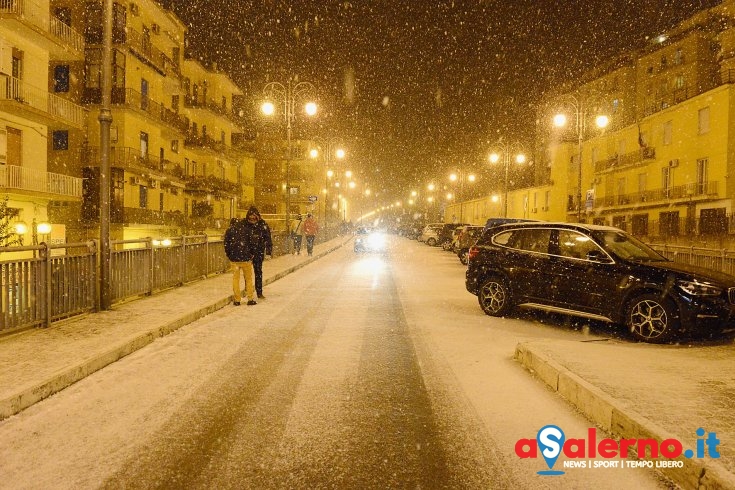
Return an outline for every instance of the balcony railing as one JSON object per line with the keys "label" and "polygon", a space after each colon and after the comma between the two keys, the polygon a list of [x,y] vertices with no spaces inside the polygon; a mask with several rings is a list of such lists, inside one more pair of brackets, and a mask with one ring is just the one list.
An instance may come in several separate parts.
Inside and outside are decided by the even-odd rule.
{"label": "balcony railing", "polygon": [[[184,133],[188,131],[188,120],[183,116],[146,96],[130,88],[122,88],[116,87],[112,89],[111,99],[111,103],[115,105],[121,105],[138,110],[143,111],[156,120],[168,125],[180,132]],[[86,88],[83,97],[84,102],[90,104],[101,104],[101,90],[96,88]]]}
{"label": "balcony railing", "polygon": [[711,198],[718,196],[718,181],[711,181],[700,183],[691,183],[683,185],[643,191],[634,193],[620,194],[595,198],[595,206],[624,206],[667,201],[699,200]]}
{"label": "balcony railing", "polygon": [[[165,171],[159,159],[152,159],[147,155],[141,155],[140,149],[125,147],[112,147],[110,153],[110,166],[125,169],[144,167],[153,170]],[[87,147],[81,149],[81,160],[83,165],[88,166],[99,166],[100,162],[100,151],[99,147]]]}
{"label": "balcony railing", "polygon": [[61,174],[47,172],[14,165],[0,165],[0,189],[13,189],[37,192],[77,198],[82,198],[82,179]]}
{"label": "balcony railing", "polygon": [[41,112],[45,116],[80,129],[84,127],[86,119],[86,109],[70,101],[28,84],[17,78],[5,76],[0,76],[0,100],[13,101]]}
{"label": "balcony railing", "polygon": [[655,159],[655,148],[651,147],[643,147],[638,150],[620,155],[615,155],[605,160],[601,161],[595,162],[595,172],[603,172],[610,169],[633,165],[648,160]]}
{"label": "balcony railing", "polygon": [[22,23],[32,25],[31,31],[35,32],[35,27],[57,39],[61,45],[56,48],[49,46],[53,56],[57,56],[63,59],[73,52],[78,54],[71,59],[82,59],[85,43],[83,36],[46,10],[38,8],[39,3],[26,0],[0,0],[0,18],[13,18]]}

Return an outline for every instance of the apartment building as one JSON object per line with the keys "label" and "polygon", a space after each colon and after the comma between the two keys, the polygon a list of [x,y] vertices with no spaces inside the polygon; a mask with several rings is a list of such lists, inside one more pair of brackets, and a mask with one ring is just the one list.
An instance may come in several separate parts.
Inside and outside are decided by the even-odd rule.
{"label": "apartment building", "polygon": [[85,131],[87,120],[86,110],[64,94],[69,88],[69,72],[59,73],[56,79],[49,78],[49,66],[67,66],[83,59],[85,46],[83,37],[71,24],[69,10],[50,4],[48,0],[0,0],[0,194],[0,198],[7,199],[15,229],[25,245],[47,242],[64,242],[66,238],[64,224],[51,222],[48,211],[51,202],[80,203],[82,198],[82,177],[64,168],[55,168],[47,159],[47,144],[61,146],[69,143],[64,135]]}
{"label": "apartment building", "polygon": [[[110,181],[110,230],[112,239],[158,238],[198,233],[220,234],[242,206],[252,203],[254,194],[254,154],[233,114],[233,97],[242,95],[235,83],[222,73],[185,58],[186,27],[174,13],[152,0],[137,0],[133,2],[114,2],[112,14],[113,38],[112,65]],[[87,108],[86,124],[81,131],[53,136],[47,148],[52,166],[84,179],[81,203],[54,202],[52,214],[55,220],[66,223],[70,241],[79,241],[97,237],[99,228],[100,182],[100,125],[98,120],[102,99],[103,1],[53,0],[54,9],[64,11],[70,25],[83,32],[85,44],[82,57],[66,65],[52,64],[49,71],[56,85],[68,78],[67,96]]]}
{"label": "apartment building", "polygon": [[[590,71],[576,84],[547,95],[538,108],[539,129],[536,186],[511,192],[508,201],[508,216],[552,220],[576,221],[580,217],[584,221],[617,226],[652,241],[683,237],[722,236],[732,229],[735,189],[731,177],[735,168],[735,128],[733,121],[735,106],[735,2],[729,0],[714,8],[701,12],[651,41],[643,48],[623,55]],[[566,129],[554,128],[550,121],[556,111],[565,111],[572,121]],[[597,113],[609,116],[609,125],[601,130],[592,124]]]}

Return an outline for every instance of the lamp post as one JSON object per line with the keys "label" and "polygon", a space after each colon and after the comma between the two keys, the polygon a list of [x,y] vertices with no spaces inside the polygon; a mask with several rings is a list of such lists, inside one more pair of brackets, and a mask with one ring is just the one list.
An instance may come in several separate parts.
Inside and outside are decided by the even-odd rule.
{"label": "lamp post", "polygon": [[325,172],[324,205],[324,225],[326,230],[328,230],[328,204],[327,199],[330,195],[329,188],[330,179],[335,175],[334,162],[335,158],[337,161],[345,159],[346,154],[345,150],[339,144],[339,140],[330,138],[323,141],[315,140],[322,148],[318,147],[310,150],[310,156],[313,158],[318,158],[320,154],[324,156]]}
{"label": "lamp post", "polygon": [[[578,167],[577,184],[577,221],[582,222],[582,174],[583,170],[582,159],[582,148],[588,127],[588,118],[594,115],[594,121],[596,126],[601,129],[605,128],[609,123],[609,117],[598,110],[599,106],[595,106],[590,103],[591,99],[587,100],[577,97],[572,94],[567,94],[564,98],[567,105],[573,109],[575,120],[574,130],[577,137],[577,163]],[[567,126],[568,119],[565,113],[559,112],[553,116],[553,126],[561,128]]]}
{"label": "lamp post", "polygon": [[290,225],[291,201],[290,171],[292,156],[292,125],[296,115],[297,104],[303,103],[303,108],[306,115],[311,116],[315,115],[317,111],[316,103],[309,99],[314,96],[316,90],[313,84],[303,81],[294,83],[290,78],[285,85],[278,82],[270,82],[265,85],[263,92],[266,100],[261,107],[262,113],[267,116],[273,115],[276,110],[275,101],[279,101],[282,105],[284,121],[286,125],[287,148],[286,169],[286,206],[285,221],[287,237],[287,253],[290,253],[291,244],[290,239],[291,223]]}
{"label": "lamp post", "polygon": [[503,217],[507,217],[508,207],[508,199],[509,173],[511,158],[520,166],[526,162],[526,155],[520,151],[520,145],[517,143],[509,143],[502,140],[497,141],[494,145],[499,151],[494,151],[488,156],[491,163],[496,164],[502,159],[504,167],[504,178]]}
{"label": "lamp post", "polygon": [[459,198],[460,204],[460,212],[459,223],[463,222],[463,218],[464,190],[464,185],[465,181],[472,183],[476,182],[476,177],[473,173],[467,174],[459,169],[458,171],[454,172],[449,175],[449,180],[454,183],[459,183],[459,193],[455,192],[454,197],[455,204]]}

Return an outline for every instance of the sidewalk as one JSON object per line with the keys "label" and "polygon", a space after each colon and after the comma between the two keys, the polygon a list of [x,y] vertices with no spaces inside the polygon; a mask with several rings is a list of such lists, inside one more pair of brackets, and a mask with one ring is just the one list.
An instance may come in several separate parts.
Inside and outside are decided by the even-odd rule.
{"label": "sidewalk", "polygon": [[[735,350],[731,344],[695,346],[661,346],[609,340],[580,342],[547,340],[518,344],[515,355],[519,363],[568,400],[598,426],[618,438],[678,439],[685,449],[697,449],[697,428],[718,434],[720,458],[683,458],[683,468],[658,469],[683,488],[735,489]],[[35,329],[0,338],[0,420],[15,414],[149,343],[230,303],[231,275],[226,273],[147,297],[116,305],[109,311],[85,315],[56,324],[46,329]],[[339,237],[315,246],[313,257],[288,255],[274,258],[264,264],[264,284],[269,284],[343,246],[352,237]]]}
{"label": "sidewalk", "polygon": [[[26,330],[0,339],[0,421],[59,391],[94,372],[168,334],[231,303],[232,299],[232,274],[225,273],[146,297],[114,305],[111,310],[88,314],[54,324],[50,328]],[[309,257],[304,250],[301,255],[287,255],[276,257],[264,263],[264,286],[271,283],[350,242],[351,237],[338,237],[326,242],[315,244],[313,256]]]}
{"label": "sidewalk", "polygon": [[[710,458],[704,445],[704,458],[677,458],[684,463],[682,468],[658,468],[662,473],[685,489],[735,489],[735,362],[733,345],[669,346],[630,343],[613,340],[589,341],[557,341],[550,340],[517,344],[515,356],[516,360],[581,411],[598,426],[617,439],[654,439],[660,442],[671,438],[681,442],[684,450],[691,449],[696,452],[698,439],[707,439],[707,432],[715,432],[719,441],[720,458]],[[701,427],[706,434],[699,438],[695,432]],[[647,454],[644,460],[653,460]]]}

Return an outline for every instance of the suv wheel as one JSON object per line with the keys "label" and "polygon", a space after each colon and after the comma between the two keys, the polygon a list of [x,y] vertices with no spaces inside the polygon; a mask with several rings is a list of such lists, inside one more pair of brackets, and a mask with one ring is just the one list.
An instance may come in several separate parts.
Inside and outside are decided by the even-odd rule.
{"label": "suv wheel", "polygon": [[491,277],[484,282],[479,289],[478,294],[478,300],[482,309],[487,315],[494,316],[503,316],[510,311],[513,305],[510,290],[505,281],[496,277]]}
{"label": "suv wheel", "polygon": [[459,252],[459,257],[460,261],[463,265],[467,265],[468,263],[468,253],[469,253],[468,249],[464,249]]}
{"label": "suv wheel", "polygon": [[679,319],[677,309],[671,301],[654,294],[644,294],[632,300],[626,314],[626,324],[634,338],[641,341],[655,343],[665,342],[670,339],[678,328]]}
{"label": "suv wheel", "polygon": [[435,238],[431,237],[425,242],[430,246],[435,246],[436,244],[437,243]]}

